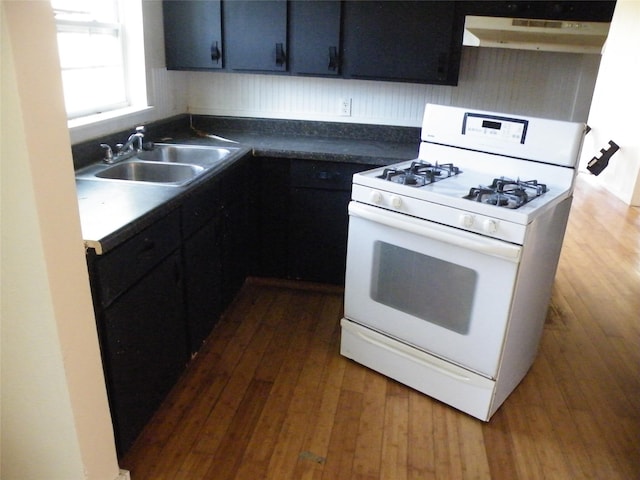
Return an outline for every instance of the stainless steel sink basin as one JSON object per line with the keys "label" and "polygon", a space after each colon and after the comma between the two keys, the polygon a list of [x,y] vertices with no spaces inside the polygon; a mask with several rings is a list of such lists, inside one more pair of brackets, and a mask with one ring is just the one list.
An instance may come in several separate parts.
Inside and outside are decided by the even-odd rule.
{"label": "stainless steel sink basin", "polygon": [[191,180],[200,174],[205,170],[203,167],[195,165],[173,164],[154,162],[129,161],[114,165],[95,174],[96,177],[105,179],[124,180],[142,182],[146,182],[181,185]]}
{"label": "stainless steel sink basin", "polygon": [[140,152],[134,157],[140,160],[149,161],[173,163],[180,163],[204,166],[204,167],[216,163],[225,158],[238,148],[213,147],[190,145],[162,144],[155,144],[153,150]]}
{"label": "stainless steel sink basin", "polygon": [[176,144],[155,144],[154,149],[149,151],[140,151],[130,158],[111,165],[104,163],[97,163],[82,169],[76,172],[76,178],[94,180],[140,182],[170,186],[183,186],[208,171],[220,165],[223,160],[237,151],[238,147],[222,147]]}

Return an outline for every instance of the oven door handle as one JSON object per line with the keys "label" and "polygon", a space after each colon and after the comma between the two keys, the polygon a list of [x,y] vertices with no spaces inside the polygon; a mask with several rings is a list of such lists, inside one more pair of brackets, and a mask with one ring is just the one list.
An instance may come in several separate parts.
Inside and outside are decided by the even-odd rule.
{"label": "oven door handle", "polygon": [[428,221],[359,203],[350,201],[349,208],[349,215],[362,218],[391,228],[416,234],[421,236],[453,245],[480,253],[498,257],[518,264],[521,256],[522,247],[498,240],[467,232]]}

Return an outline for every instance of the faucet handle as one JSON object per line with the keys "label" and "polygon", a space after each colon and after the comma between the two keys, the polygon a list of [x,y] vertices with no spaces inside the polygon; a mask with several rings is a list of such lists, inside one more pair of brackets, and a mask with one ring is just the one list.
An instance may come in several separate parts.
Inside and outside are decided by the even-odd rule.
{"label": "faucet handle", "polygon": [[138,125],[135,129],[136,133],[144,133],[145,131],[145,126],[143,125],[139,126]]}
{"label": "faucet handle", "polygon": [[106,162],[109,163],[113,161],[113,153],[112,149],[108,144],[102,143],[99,146],[105,149],[105,157],[102,159]]}

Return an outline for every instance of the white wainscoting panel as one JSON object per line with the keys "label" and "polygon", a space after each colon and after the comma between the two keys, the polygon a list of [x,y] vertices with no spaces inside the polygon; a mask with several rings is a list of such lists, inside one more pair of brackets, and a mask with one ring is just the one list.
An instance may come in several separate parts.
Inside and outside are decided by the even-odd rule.
{"label": "white wainscoting panel", "polygon": [[[181,73],[187,76],[187,108],[190,113],[210,115],[313,120],[420,127],[425,106],[427,102],[566,120],[586,121],[600,61],[600,55],[557,53],[464,47],[459,82],[457,87],[405,83],[271,75],[200,72]],[[341,99],[351,100],[351,116],[340,115]]]}

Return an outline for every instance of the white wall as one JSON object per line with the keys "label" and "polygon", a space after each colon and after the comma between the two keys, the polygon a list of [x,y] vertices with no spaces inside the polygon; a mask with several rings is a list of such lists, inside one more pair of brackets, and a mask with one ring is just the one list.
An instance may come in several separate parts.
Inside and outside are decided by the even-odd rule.
{"label": "white wall", "polygon": [[2,211],[1,254],[2,298],[1,311],[1,476],[3,480],[115,480],[119,475],[89,287],[78,213],[70,148],[55,39],[55,29],[50,3],[42,1],[2,1],[1,134],[1,205]]}
{"label": "white wall", "polygon": [[[469,107],[567,120],[586,121],[600,58],[599,55],[520,51],[499,49],[464,47],[459,82],[457,87],[371,81],[283,76],[194,72],[188,73],[188,108],[191,113],[200,114],[274,118],[288,118],[420,127],[426,102]],[[339,103],[342,98],[352,98],[352,116],[339,116]]]}
{"label": "white wall", "polygon": [[592,130],[586,139],[583,149],[583,165],[595,156],[600,156],[600,149],[608,146],[609,140],[613,140],[621,149],[612,157],[608,167],[596,178],[598,182],[629,205],[640,206],[640,137],[638,133],[638,117],[640,110],[640,0],[618,0],[597,79],[592,106],[588,120]]}

